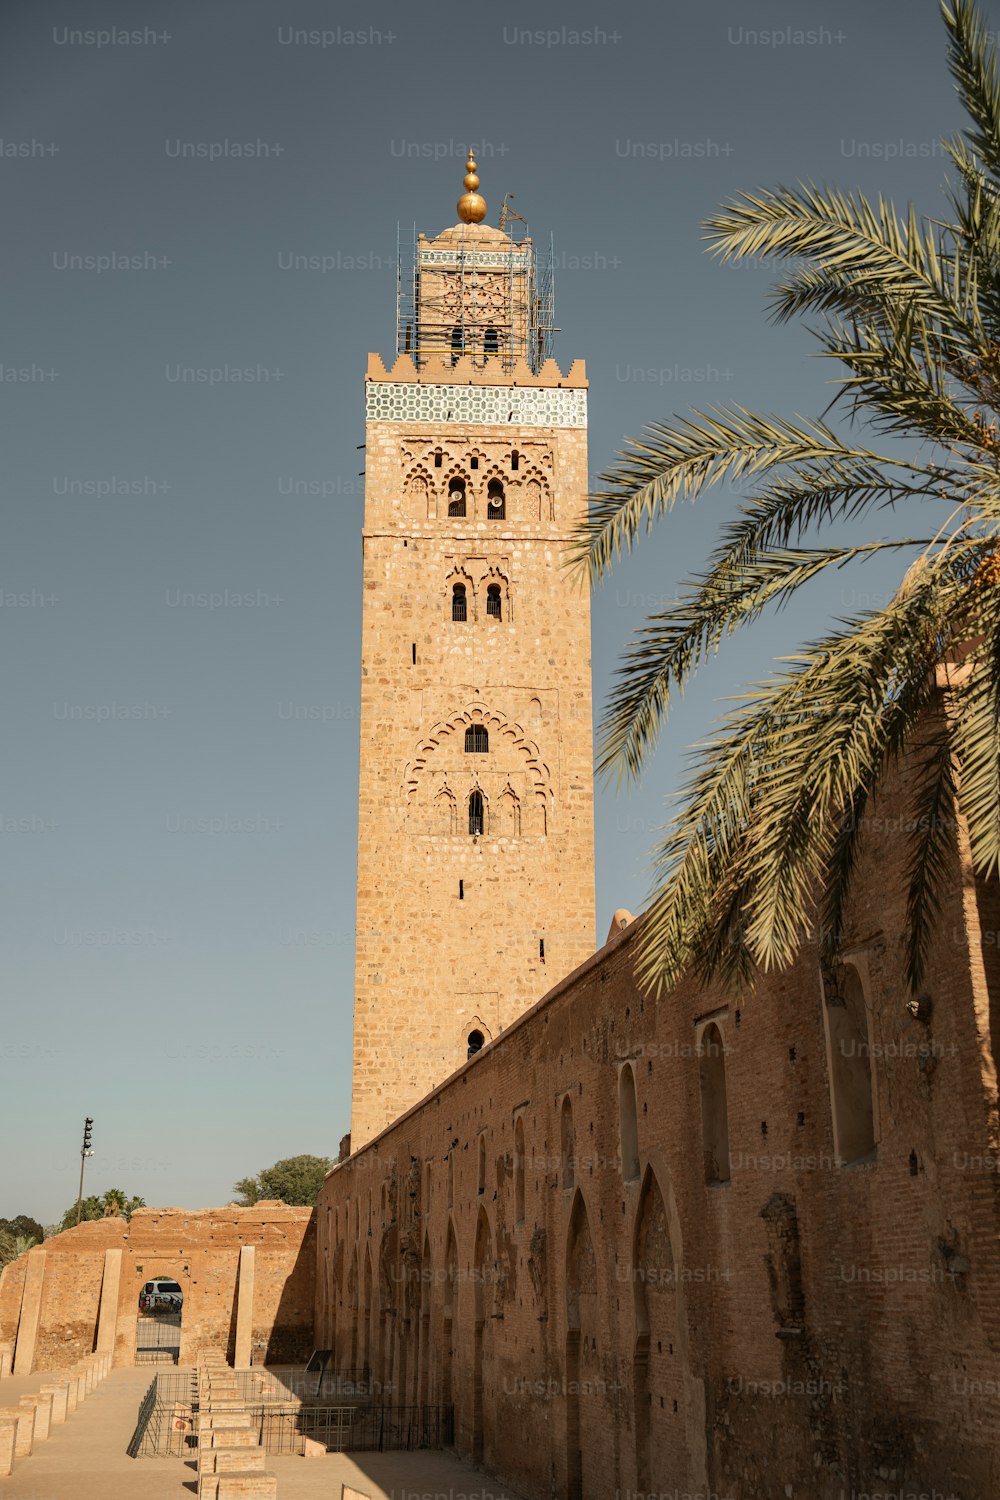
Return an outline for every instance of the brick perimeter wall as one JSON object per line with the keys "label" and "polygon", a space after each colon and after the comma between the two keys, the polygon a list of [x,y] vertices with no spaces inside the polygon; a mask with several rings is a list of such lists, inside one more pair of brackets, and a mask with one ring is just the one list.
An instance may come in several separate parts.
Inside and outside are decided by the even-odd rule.
{"label": "brick perimeter wall", "polygon": [[[457,1446],[532,1496],[601,1497],[710,1489],[723,1499],[851,1500],[852,1495],[922,1492],[980,1500],[1000,1493],[1000,1427],[996,1080],[975,888],[957,853],[927,977],[929,1020],[914,1020],[903,975],[904,853],[899,835],[910,805],[900,785],[879,799],[861,855],[844,952],[867,991],[877,1119],[876,1158],[836,1165],[818,952],[813,948],[742,1001],[686,983],[659,1004],[642,1000],[632,974],[640,924],[633,925],[420,1104],[328,1177],[318,1207],[317,1345],[335,1347],[339,1367],[367,1365],[396,1401],[455,1402]],[[724,1040],[732,1180],[705,1185],[697,1023],[715,1012]],[[635,1072],[640,1175],[622,1181],[618,1076],[626,1060]],[[560,1121],[566,1097],[574,1115],[573,1186],[567,1186]],[[517,1223],[517,1119],[524,1130],[524,1223]]]}

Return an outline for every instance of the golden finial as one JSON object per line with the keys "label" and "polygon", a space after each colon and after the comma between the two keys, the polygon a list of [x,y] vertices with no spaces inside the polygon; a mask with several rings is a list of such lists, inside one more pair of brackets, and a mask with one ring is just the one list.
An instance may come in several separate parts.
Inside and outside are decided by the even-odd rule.
{"label": "golden finial", "polygon": [[466,175],[464,179],[464,185],[467,190],[458,201],[457,208],[460,220],[466,223],[479,223],[485,218],[487,207],[485,199],[477,192],[480,182],[473,153],[471,148],[466,165]]}

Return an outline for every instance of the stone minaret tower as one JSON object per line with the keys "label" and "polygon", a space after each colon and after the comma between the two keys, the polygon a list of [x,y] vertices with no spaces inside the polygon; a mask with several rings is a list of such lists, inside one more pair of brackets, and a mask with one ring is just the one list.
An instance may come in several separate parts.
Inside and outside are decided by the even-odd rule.
{"label": "stone minaret tower", "polygon": [[471,156],[457,224],[431,239],[419,235],[400,287],[396,362],[390,371],[372,354],[366,379],[366,461],[359,835],[352,1146],[356,1150],[460,1066],[594,951],[593,795],[589,597],[562,566],[571,529],[584,513],[587,493],[586,380],[580,360],[564,376],[547,353],[552,299],[533,241],[490,227]]}

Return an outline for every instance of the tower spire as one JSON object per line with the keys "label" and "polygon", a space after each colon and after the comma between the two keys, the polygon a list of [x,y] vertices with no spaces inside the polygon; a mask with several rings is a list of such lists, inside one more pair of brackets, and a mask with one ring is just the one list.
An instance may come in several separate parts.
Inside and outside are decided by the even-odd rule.
{"label": "tower spire", "polygon": [[484,219],[487,211],[486,200],[477,192],[480,182],[472,148],[470,148],[464,181],[466,192],[458,199],[457,210],[461,221],[465,223],[479,223]]}

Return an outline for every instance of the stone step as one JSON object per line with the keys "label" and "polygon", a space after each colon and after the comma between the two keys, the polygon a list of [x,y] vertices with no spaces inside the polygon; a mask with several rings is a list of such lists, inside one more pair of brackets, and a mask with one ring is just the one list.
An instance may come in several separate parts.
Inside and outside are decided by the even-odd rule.
{"label": "stone step", "polygon": [[202,1448],[199,1453],[199,1474],[207,1473],[240,1472],[264,1472],[266,1453],[262,1447],[252,1448],[219,1448]]}
{"label": "stone step", "polygon": [[198,1495],[200,1500],[277,1500],[277,1475],[264,1473],[238,1473],[204,1474],[199,1480]]}

